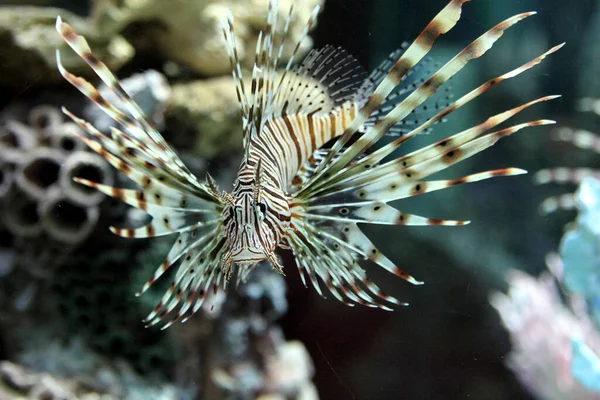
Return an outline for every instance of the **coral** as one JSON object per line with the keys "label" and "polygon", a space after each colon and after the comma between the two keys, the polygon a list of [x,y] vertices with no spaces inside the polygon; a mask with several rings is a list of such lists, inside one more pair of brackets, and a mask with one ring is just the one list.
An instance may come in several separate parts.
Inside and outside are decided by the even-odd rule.
{"label": "coral", "polygon": [[[65,10],[51,8],[14,6],[12,7],[3,7],[0,16],[0,46],[3,50],[0,54],[0,85],[22,89],[25,86],[37,85],[60,82],[60,76],[56,68],[55,55],[55,49],[65,49],[67,46],[56,33],[54,26],[56,16],[60,15],[77,28],[79,32],[85,33],[96,51],[110,68],[117,69],[133,57],[133,48],[121,36],[103,37],[95,32],[87,21]],[[63,51],[63,64],[71,70],[84,75],[89,74],[89,70],[85,69],[78,58],[67,51]]]}
{"label": "coral", "polygon": [[36,201],[18,190],[14,190],[6,194],[3,198],[3,204],[1,218],[6,228],[15,236],[28,238],[31,237],[39,237],[43,231],[41,219],[38,213]]}
{"label": "coral", "polygon": [[[141,323],[145,311],[132,295],[138,289],[135,275],[126,272],[128,263],[135,256],[132,249],[124,250],[102,251],[101,256],[93,258],[85,256],[74,257],[61,267],[61,275],[54,280],[54,293],[58,303],[59,312],[70,328],[69,334],[82,337],[91,348],[111,357],[124,357],[140,371],[160,371],[174,359],[176,352],[168,337],[153,330],[146,330]],[[141,265],[135,261],[136,267]],[[147,253],[146,248],[141,253]]]}
{"label": "coral", "polygon": [[[62,122],[62,114],[58,114],[61,118],[57,123],[50,119],[45,122],[51,122],[47,125],[44,125],[38,128],[48,139],[51,147],[63,150],[67,152],[75,152],[79,150],[86,150],[87,148],[85,144],[76,136],[80,131],[78,126],[74,123],[68,122],[60,123]],[[39,115],[39,118],[43,119],[49,116]],[[31,111],[36,111],[42,107],[38,107]],[[58,111],[56,108],[54,111]],[[35,126],[32,122],[32,126]]]}
{"label": "coral", "polygon": [[239,286],[237,293],[230,293],[216,322],[216,327],[213,359],[211,363],[213,381],[227,394],[225,398],[253,399],[266,399],[290,398],[297,399],[317,399],[316,391],[311,382],[313,371],[312,360],[301,342],[286,342],[280,328],[273,322],[287,311],[287,302],[285,298],[285,285],[282,277],[266,264],[262,262],[248,278],[248,281]]}
{"label": "coral", "polygon": [[[10,254],[10,266],[3,275],[2,290],[6,295],[0,299],[3,321],[9,325],[18,321],[36,317],[37,313],[46,311],[45,307],[50,303],[44,296],[50,280],[76,247],[90,236],[100,218],[100,202],[104,197],[73,181],[72,176],[79,176],[105,183],[113,183],[113,172],[103,158],[82,148],[76,136],[75,125],[69,122],[63,122],[62,114],[57,108],[47,105],[42,105],[30,109],[26,106],[27,115],[19,115],[18,107],[4,111],[0,128],[0,219],[0,229],[8,239]],[[29,122],[20,122],[18,118]]]}
{"label": "coral", "polygon": [[35,340],[35,344],[30,346],[18,357],[18,361],[23,365],[72,382],[79,382],[81,386],[100,393],[104,393],[112,398],[132,400],[141,400],[154,399],[158,400],[193,399],[187,391],[165,381],[162,377],[155,375],[141,375],[129,367],[126,362],[93,351],[79,340],[71,338],[66,343],[47,337],[47,330],[38,333],[38,337],[31,339],[34,335],[30,335],[30,340]]}
{"label": "coral", "polygon": [[[166,381],[173,362],[180,354],[172,336],[156,330],[145,329],[140,322],[146,311],[133,295],[141,283],[136,280],[137,267],[154,267],[161,260],[160,256],[152,257],[153,250],[165,248],[155,243],[150,247],[136,247],[106,252],[97,245],[87,254],[85,247],[60,261],[60,269],[49,275],[50,288],[43,287],[37,298],[43,300],[43,304],[6,319],[9,310],[4,301],[19,302],[22,295],[15,299],[14,294],[32,282],[31,276],[16,276],[23,268],[12,271],[1,293],[2,309],[3,341],[10,344],[10,358],[26,366],[53,376],[69,382],[83,382],[87,388],[122,399],[142,400],[151,399],[193,399],[191,392]],[[50,265],[47,259],[34,263],[42,269]],[[65,399],[86,397],[70,397],[65,395]],[[22,252],[31,253],[26,247]],[[148,264],[139,266],[141,261]]]}
{"label": "coral", "polygon": [[574,338],[571,342],[571,346],[573,354],[573,359],[571,363],[571,374],[578,382],[586,388],[596,393],[600,393],[600,359],[599,352],[592,349],[583,341],[580,339]]}
{"label": "coral", "polygon": [[40,237],[44,235],[59,243],[78,244],[87,238],[95,226],[99,218],[99,204],[105,196],[73,181],[74,176],[90,179],[107,184],[113,184],[113,172],[103,158],[84,149],[76,136],[79,128],[71,122],[64,122],[59,110],[47,105],[41,105],[30,110],[28,117],[29,125],[9,117],[0,130],[0,141],[3,145],[0,151],[0,166],[3,178],[0,187],[0,199],[3,199],[1,213],[2,219],[7,228],[18,237]]}
{"label": "coral", "polygon": [[[513,348],[508,364],[524,384],[541,399],[600,399],[600,181],[590,177],[585,177],[574,197],[574,203],[579,211],[577,220],[562,238],[559,250],[561,255],[549,255],[547,262],[553,275],[547,274],[535,279],[523,273],[514,272],[508,279],[510,287],[508,295],[494,294],[491,299],[492,305],[498,310],[505,326],[511,335]],[[569,302],[565,305],[556,288],[555,279],[559,281]]]}
{"label": "coral", "polygon": [[[510,333],[513,344],[509,365],[529,389],[543,399],[600,399],[600,180],[600,170],[591,168],[558,167],[539,170],[535,176],[535,181],[540,184],[555,183],[579,184],[578,191],[545,198],[540,208],[545,214],[560,209],[566,210],[577,209],[578,219],[568,227],[560,242],[559,254],[548,254],[547,264],[553,276],[548,274],[536,280],[524,274],[514,274],[509,279],[510,288],[508,296],[496,293],[492,298],[492,303],[498,310],[506,327]],[[553,132],[554,139],[600,154],[600,136],[586,130],[567,127],[560,127]],[[600,116],[600,99],[584,98],[578,102],[579,111],[590,112]],[[554,280],[559,282],[568,301],[565,305],[557,292]]]}
{"label": "coral", "polygon": [[60,126],[63,120],[63,115],[57,108],[49,105],[39,105],[28,112],[28,124],[40,133],[44,137],[53,136],[56,134],[62,134],[62,130],[53,133],[49,132],[55,127]]}
{"label": "coral", "polygon": [[2,163],[0,163],[0,197],[4,197],[9,191],[11,186],[14,179],[13,172]]}
{"label": "coral", "polygon": [[[66,157],[60,168],[58,181],[60,190],[64,197],[78,205],[85,207],[89,210],[94,206],[100,203],[105,197],[102,193],[79,184],[74,181],[76,177],[88,179],[95,182],[112,182],[112,171],[106,162],[95,154],[84,151],[76,151]],[[64,146],[65,138],[63,135],[62,145]]]}
{"label": "coral", "polygon": [[54,239],[63,243],[77,243],[89,236],[98,221],[100,213],[98,207],[82,207],[68,196],[66,191],[57,185],[47,191],[45,196],[38,204],[38,209],[42,222],[42,226],[47,234]]}
{"label": "coral", "polygon": [[579,213],[576,224],[564,234],[559,247],[562,263],[561,280],[567,290],[572,294],[577,295],[585,299],[596,322],[598,328],[600,331],[600,181],[589,177],[583,180],[577,193],[576,197]]}
{"label": "coral", "polygon": [[35,201],[43,200],[47,195],[48,192],[58,180],[62,161],[65,156],[61,150],[45,147],[40,147],[27,151],[17,165],[17,174],[16,183],[18,188]]}
{"label": "coral", "polygon": [[510,334],[513,349],[508,357],[507,364],[527,388],[540,399],[548,400],[575,399],[598,399],[599,395],[589,390],[576,379],[571,371],[572,361],[577,358],[572,349],[572,339],[579,339],[591,343],[600,351],[600,338],[593,330],[588,319],[576,315],[563,304],[552,277],[548,273],[537,279],[523,273],[515,271],[509,275],[510,290],[507,295],[496,293],[491,298],[491,303],[499,312],[503,322]]}
{"label": "coral", "polygon": [[80,382],[73,381],[57,378],[45,373],[38,373],[31,371],[24,367],[7,361],[2,361],[0,364],[0,398],[9,399],[54,400],[116,400],[116,397],[109,395],[95,392]]}
{"label": "coral", "polygon": [[167,124],[173,132],[177,132],[172,141],[180,147],[193,149],[194,153],[202,157],[211,158],[220,153],[231,151],[240,151],[242,137],[241,133],[242,122],[232,79],[231,77],[222,77],[174,85],[172,95],[165,113]]}
{"label": "coral", "polygon": [[[264,26],[265,10],[269,0],[256,0],[241,2],[234,0],[219,2],[203,0],[194,1],[178,0],[167,2],[160,0],[94,0],[92,15],[98,31],[110,34],[121,32],[128,26],[136,22],[147,22],[147,28],[143,35],[150,38],[154,45],[152,49],[158,51],[162,57],[179,62],[204,75],[214,75],[228,73],[231,67],[223,42],[222,26],[220,22],[225,16],[225,9],[229,8],[235,18],[238,54],[245,68],[251,68],[254,57],[257,33]],[[284,58],[288,57],[302,30],[314,6],[323,0],[309,0],[295,3],[295,9],[285,42],[290,44],[284,51]],[[284,0],[279,7],[283,10],[288,10],[291,0]],[[307,39],[303,44],[302,53],[309,49],[313,43]],[[278,27],[282,28],[285,16],[281,15]],[[140,35],[138,26],[136,36]]]}
{"label": "coral", "polygon": [[[156,128],[160,131],[163,126],[163,113],[165,104],[171,95],[171,90],[165,77],[159,72],[152,70],[148,70],[142,73],[134,74],[120,81],[121,85],[134,101],[153,122]],[[92,122],[95,128],[103,132],[109,132],[111,127],[119,127],[116,122],[93,103],[88,103],[84,109],[84,114],[87,120]],[[99,87],[99,92],[107,101],[116,106],[122,111],[126,112],[126,109],[113,91],[104,84]]]}
{"label": "coral", "polygon": [[0,131],[0,142],[2,145],[0,148],[0,154],[4,163],[16,163],[27,152],[38,146],[38,138],[35,131],[26,125],[10,119]]}
{"label": "coral", "polygon": [[314,372],[314,370],[310,356],[302,343],[297,341],[289,341],[280,345],[275,355],[269,358],[266,363],[265,390],[268,393],[281,393],[287,395],[295,395],[299,399],[319,398],[309,394],[314,388],[310,381]]}

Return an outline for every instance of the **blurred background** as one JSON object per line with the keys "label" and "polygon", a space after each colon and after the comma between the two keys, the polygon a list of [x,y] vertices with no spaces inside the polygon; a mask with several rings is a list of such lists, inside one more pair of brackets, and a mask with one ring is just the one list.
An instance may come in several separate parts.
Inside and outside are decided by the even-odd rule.
{"label": "blurred background", "polygon": [[[64,105],[105,132],[114,123],[58,75],[54,56],[58,47],[66,69],[98,82],[83,61],[64,44],[53,27],[57,14],[87,38],[96,55],[109,66],[194,173],[203,178],[208,170],[225,190],[230,188],[242,155],[240,119],[219,23],[226,6],[234,13],[243,66],[250,68],[257,34],[264,25],[268,0],[93,0],[85,1],[3,0],[0,11],[0,319],[1,397],[17,398],[49,393],[57,398],[204,399],[600,399],[600,366],[577,357],[579,348],[600,354],[594,307],[600,308],[600,236],[596,231],[596,181],[588,181],[583,197],[563,196],[558,211],[547,214],[540,207],[546,197],[574,193],[581,176],[571,179],[571,185],[535,185],[533,173],[548,167],[599,167],[599,154],[555,139],[557,128],[545,126],[526,129],[439,175],[443,179],[503,167],[521,167],[531,174],[460,186],[393,204],[404,211],[436,218],[471,220],[464,227],[364,227],[365,232],[390,260],[426,284],[415,287],[371,265],[366,266],[370,279],[411,307],[388,312],[344,305],[302,286],[291,253],[282,251],[287,273],[285,280],[266,266],[257,270],[241,288],[215,300],[215,306],[166,331],[144,328],[142,321],[162,295],[164,283],[138,299],[133,295],[165,257],[174,239],[130,240],[112,236],[107,226],[138,226],[146,216],[71,181],[74,175],[123,187],[127,180],[73,136],[77,129],[59,110]],[[545,95],[562,94],[560,99],[535,105],[514,118],[517,123],[543,118],[556,120],[559,128],[598,131],[600,119],[591,112],[595,103],[581,99],[600,97],[600,3],[595,0],[510,0],[499,2],[474,0],[464,5],[459,25],[437,40],[430,57],[441,65],[493,25],[517,13],[534,10],[539,13],[508,30],[487,54],[472,62],[446,85],[455,99],[494,77],[508,72],[563,41],[567,45],[535,67],[489,91],[401,149],[403,154],[485,121],[490,116]],[[295,40],[316,3],[324,6],[303,52],[329,44],[345,48],[370,71],[405,41],[411,42],[447,2],[443,0],[298,0],[288,39]],[[547,346],[542,339],[556,336],[564,339]],[[290,0],[281,0],[281,8],[286,11]],[[556,267],[547,272],[546,260]]]}

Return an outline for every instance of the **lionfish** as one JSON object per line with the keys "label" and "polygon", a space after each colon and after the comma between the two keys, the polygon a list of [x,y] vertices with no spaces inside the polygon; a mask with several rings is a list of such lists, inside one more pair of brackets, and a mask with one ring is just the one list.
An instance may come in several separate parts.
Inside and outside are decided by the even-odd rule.
{"label": "lionfish", "polygon": [[[459,20],[464,0],[450,0],[412,43],[394,52],[368,76],[355,58],[342,49],[329,46],[309,52],[302,63],[293,66],[301,44],[316,21],[320,6],[315,7],[285,67],[279,70],[285,40],[277,38],[279,0],[270,0],[265,30],[259,33],[249,89],[244,84],[236,43],[232,13],[227,12],[222,27],[243,123],[244,155],[232,192],[220,191],[210,174],[203,183],[193,175],[120,85],[107,66],[93,55],[87,42],[58,17],[55,25],[60,35],[118,97],[128,113],[105,100],[91,83],[66,71],[57,52],[57,65],[62,76],[123,127],[124,131],[113,127],[108,135],[63,108],[64,113],[88,133],[81,140],[141,187],[137,190],[111,187],[83,179],[75,180],[147,212],[153,219],[145,226],[135,229],[110,228],[115,234],[132,239],[177,234],[177,239],[164,261],[137,295],[141,295],[172,266],[179,265],[169,289],[144,321],[150,326],[164,321],[163,330],[179,320],[183,322],[197,312],[209,294],[226,289],[235,264],[238,268],[236,282],[243,281],[259,261],[268,260],[275,270],[283,275],[283,265],[275,251],[277,247],[292,250],[304,286],[308,280],[322,297],[321,281],[336,299],[348,305],[360,304],[391,311],[393,305],[407,305],[388,295],[368,279],[359,261],[368,260],[413,284],[422,284],[383,255],[360,229],[357,224],[459,226],[470,221],[440,220],[402,212],[386,203],[492,177],[521,175],[527,171],[516,168],[497,169],[448,180],[424,180],[429,176],[474,155],[523,128],[555,123],[545,118],[486,133],[494,127],[533,105],[559,96],[542,97],[493,116],[478,125],[403,156],[387,158],[402,145],[497,84],[530,69],[563,45],[557,46],[513,70],[492,79],[447,105],[428,106],[427,100],[470,61],[484,55],[507,29],[536,12],[522,13],[502,21],[476,39],[430,76],[413,82],[407,79],[431,50],[435,40],[452,29]],[[287,34],[293,12],[293,1],[283,25],[283,37]],[[394,140],[369,152],[385,135],[390,135]],[[416,112],[428,112],[427,118],[419,121],[410,116]]]}
{"label": "lionfish", "polygon": [[[578,185],[587,177],[593,177],[600,180],[600,170],[587,167],[572,168],[564,167],[557,167],[539,170],[534,176],[534,180],[539,184],[557,183],[560,184],[574,184]],[[600,155],[600,136],[592,132],[586,130],[567,127],[559,127],[552,135],[554,140],[562,142],[566,142],[585,150],[590,150]],[[551,213],[559,209],[566,210],[573,210],[576,206],[576,197],[575,193],[565,193],[560,195],[548,197],[542,202],[540,208],[543,213]],[[591,111],[600,116],[600,99],[584,98],[579,101],[579,111]]]}

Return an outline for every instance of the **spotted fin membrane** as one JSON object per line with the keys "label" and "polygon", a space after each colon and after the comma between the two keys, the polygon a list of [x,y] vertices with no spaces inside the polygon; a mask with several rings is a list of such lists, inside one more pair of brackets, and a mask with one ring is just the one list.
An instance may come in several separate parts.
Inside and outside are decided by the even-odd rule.
{"label": "spotted fin membrane", "polygon": [[[270,0],[266,28],[259,34],[249,92],[245,87],[237,50],[232,13],[228,12],[222,24],[243,124],[244,165],[255,167],[260,158],[267,179],[282,183],[292,218],[279,246],[291,249],[304,284],[310,283],[321,296],[325,294],[321,284],[337,299],[350,306],[357,304],[389,310],[403,302],[385,294],[368,278],[361,264],[368,261],[414,284],[423,283],[401,269],[377,249],[357,224],[461,226],[469,222],[417,216],[394,208],[386,203],[492,177],[521,175],[526,172],[517,168],[496,169],[447,180],[426,180],[430,176],[476,154],[524,128],[555,123],[544,118],[495,130],[497,126],[529,107],[559,96],[545,96],[492,116],[477,125],[402,156],[393,155],[406,142],[425,131],[494,86],[529,70],[563,45],[556,46],[511,71],[491,79],[453,101],[441,87],[471,61],[485,54],[507,29],[536,13],[523,13],[504,20],[474,40],[439,69],[427,56],[437,39],[457,25],[465,0],[453,0],[429,23],[415,41],[393,53],[369,76],[345,50],[328,46],[311,52],[301,64],[293,65],[302,42],[315,23],[320,7],[314,9],[300,36],[285,67],[280,69],[282,50],[293,12],[294,1],[286,17],[281,37],[277,28],[279,0]],[[82,179],[77,180],[149,213],[154,218],[146,226],[134,229],[112,228],[113,232],[124,237],[149,237],[171,234],[179,236],[165,260],[140,291],[141,295],[172,266],[178,265],[172,284],[145,321],[150,325],[165,322],[163,329],[196,313],[209,293],[226,289],[227,280],[220,263],[230,244],[223,231],[223,200],[230,201],[227,194],[218,193],[213,181],[200,182],[185,166],[119,84],[115,76],[92,53],[86,41],[58,17],[56,30],[121,100],[128,112],[124,113],[104,99],[91,83],[66,71],[56,54],[61,75],[121,125],[107,136],[67,110],[63,110],[88,133],[81,139],[140,187],[136,190],[113,188]],[[393,137],[391,142],[371,150],[385,135]],[[255,176],[242,168],[240,175]]]}

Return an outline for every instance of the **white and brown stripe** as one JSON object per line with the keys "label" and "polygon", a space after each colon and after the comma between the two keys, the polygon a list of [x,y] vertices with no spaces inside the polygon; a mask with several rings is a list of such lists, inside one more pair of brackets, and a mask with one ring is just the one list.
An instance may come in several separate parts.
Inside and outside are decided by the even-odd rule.
{"label": "white and brown stripe", "polygon": [[[508,28],[535,13],[523,13],[507,19],[481,35],[438,70],[419,69],[418,79],[409,84],[407,79],[421,64],[432,65],[425,59],[437,39],[457,25],[465,0],[451,0],[411,44],[395,52],[367,78],[357,61],[342,49],[330,47],[312,51],[298,67],[291,67],[303,40],[316,21],[319,10],[316,6],[293,48],[293,53],[282,73],[277,72],[284,43],[278,40],[278,0],[270,0],[265,31],[259,34],[249,90],[244,85],[235,35],[233,16],[228,12],[222,26],[243,123],[244,157],[231,193],[220,192],[210,176],[204,184],[194,177],[125,92],[105,65],[93,56],[86,41],[58,18],[57,29],[66,41],[84,59],[125,105],[127,113],[106,101],[90,83],[67,72],[57,58],[61,74],[123,127],[107,135],[65,110],[89,135],[82,140],[140,186],[139,190],[113,188],[82,179],[77,180],[149,213],[154,220],[138,229],[112,229],[124,237],[147,237],[177,233],[178,239],[166,258],[139,293],[143,293],[173,265],[179,264],[173,283],[145,321],[151,326],[175,314],[165,328],[197,311],[209,295],[225,288],[234,264],[239,264],[238,282],[245,277],[256,263],[266,259],[282,274],[284,269],[274,252],[278,246],[292,249],[304,285],[309,281],[322,296],[321,281],[333,296],[348,305],[358,304],[390,310],[389,305],[405,304],[385,294],[368,279],[358,260],[367,260],[416,285],[421,283],[382,254],[356,224],[465,226],[468,222],[418,216],[401,211],[385,203],[494,177],[519,175],[526,172],[514,167],[478,173],[455,179],[427,181],[428,177],[482,151],[523,128],[554,123],[550,120],[536,120],[489,132],[495,127],[532,105],[557,97],[545,96],[496,115],[471,128],[403,156],[384,162],[397,148],[496,85],[533,67],[561,46],[552,49],[511,71],[488,81],[451,103],[433,104],[435,93],[470,61],[485,54]],[[365,153],[385,135],[398,131],[397,126],[404,123],[407,133],[369,154]],[[287,34],[293,10],[293,0],[282,31]],[[596,142],[579,135],[579,141],[592,148]],[[419,120],[410,117],[419,112]]]}

